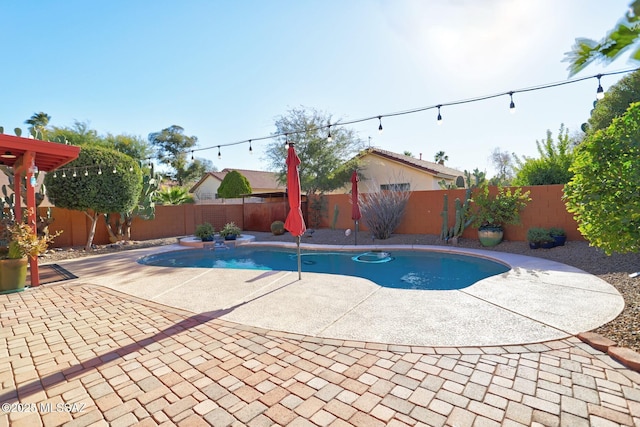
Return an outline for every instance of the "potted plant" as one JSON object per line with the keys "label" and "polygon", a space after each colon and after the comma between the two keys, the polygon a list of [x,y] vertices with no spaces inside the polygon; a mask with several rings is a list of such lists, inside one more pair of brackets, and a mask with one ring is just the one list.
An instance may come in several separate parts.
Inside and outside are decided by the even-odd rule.
{"label": "potted plant", "polygon": [[473,223],[478,229],[479,240],[483,246],[494,246],[500,243],[503,237],[503,226],[506,224],[519,224],[520,214],[529,200],[529,191],[523,193],[521,188],[511,189],[499,186],[495,195],[491,195],[488,186],[484,185],[477,190],[472,200],[473,204]]}
{"label": "potted plant", "polygon": [[284,226],[284,222],[278,220],[273,222],[270,227],[271,231],[273,235],[280,235],[284,234],[285,231]]}
{"label": "potted plant", "polygon": [[6,228],[9,245],[6,254],[6,258],[0,260],[0,293],[5,293],[18,292],[23,290],[26,284],[27,264],[28,258],[34,259],[47,250],[48,246],[61,232],[60,231],[53,235],[49,234],[42,236],[37,236],[28,224],[16,222]]}
{"label": "potted plant", "polygon": [[541,247],[546,248],[553,247],[554,242],[553,238],[550,234],[549,230],[541,227],[531,227],[527,232],[527,238],[529,245],[531,249],[536,249]]}
{"label": "potted plant", "polygon": [[552,227],[549,231],[550,235],[553,237],[555,246],[564,246],[566,241],[566,233],[564,229],[559,227]]}
{"label": "potted plant", "polygon": [[232,222],[225,224],[225,225],[220,231],[220,235],[226,240],[236,240],[236,237],[241,234],[242,229],[238,227],[234,222]]}
{"label": "potted plant", "polygon": [[202,224],[199,224],[196,228],[194,235],[202,240],[203,242],[208,241],[213,241],[215,233],[214,227],[210,223],[206,222]]}

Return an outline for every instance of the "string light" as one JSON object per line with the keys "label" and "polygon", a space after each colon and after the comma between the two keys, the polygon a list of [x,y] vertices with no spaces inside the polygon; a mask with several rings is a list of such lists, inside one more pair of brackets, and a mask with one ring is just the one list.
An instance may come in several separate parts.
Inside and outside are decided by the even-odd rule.
{"label": "string light", "polygon": [[442,124],[442,120],[441,111],[440,112],[442,105],[437,105],[438,112],[437,119],[437,124],[440,125]]}
{"label": "string light", "polygon": [[510,104],[509,109],[510,107],[510,113],[513,114],[515,113],[515,104],[513,100],[513,91],[511,91],[510,93],[509,91],[510,99]]}
{"label": "string light", "polygon": [[117,172],[115,165],[112,171],[113,174],[116,174]]}
{"label": "string light", "polygon": [[73,171],[73,175],[71,176],[76,177],[77,176],[75,168]]}
{"label": "string light", "polygon": [[99,167],[99,169],[97,173],[98,175],[102,175],[101,167]]}
{"label": "string light", "polygon": [[130,172],[134,171],[133,170],[133,166],[130,166],[129,169]]}
{"label": "string light", "polygon": [[218,146],[218,159],[221,159],[221,155],[220,146]]}
{"label": "string light", "polygon": [[251,142],[251,140],[249,140],[249,152],[251,156],[253,153]]}
{"label": "string light", "polygon": [[66,178],[66,173],[67,172],[63,171],[62,176],[62,178]]}
{"label": "string light", "polygon": [[331,124],[330,126],[329,124],[328,129],[327,141],[330,142],[332,141],[331,128]]}
{"label": "string light", "polygon": [[53,178],[57,178],[57,171],[54,171]]}
{"label": "string light", "polygon": [[379,121],[379,125],[378,129],[379,133],[382,133],[383,132],[383,128],[381,122],[381,120],[382,116],[378,116]]}
{"label": "string light", "polygon": [[88,176],[88,170],[89,169],[85,168],[84,176]]}
{"label": "string light", "polygon": [[596,99],[599,100],[603,99],[605,95],[604,92],[603,88],[602,88],[600,80],[602,76],[602,74],[599,74],[596,76],[598,80],[598,86],[596,94]]}

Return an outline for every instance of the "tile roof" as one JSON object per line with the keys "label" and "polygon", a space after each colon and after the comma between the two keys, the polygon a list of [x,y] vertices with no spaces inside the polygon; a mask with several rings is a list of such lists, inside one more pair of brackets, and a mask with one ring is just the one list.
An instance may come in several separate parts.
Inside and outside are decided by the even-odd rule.
{"label": "tile roof", "polygon": [[361,157],[368,154],[375,155],[399,162],[437,176],[448,176],[455,177],[464,175],[463,172],[453,168],[450,168],[438,163],[419,159],[401,154],[385,150],[378,148],[372,147],[365,150],[360,153]]}

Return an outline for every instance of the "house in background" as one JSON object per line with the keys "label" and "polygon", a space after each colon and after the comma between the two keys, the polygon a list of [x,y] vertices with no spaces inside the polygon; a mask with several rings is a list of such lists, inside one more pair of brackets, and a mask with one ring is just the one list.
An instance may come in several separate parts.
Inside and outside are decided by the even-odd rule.
{"label": "house in background", "polygon": [[218,199],[217,194],[219,187],[227,173],[234,170],[246,177],[250,184],[253,194],[260,193],[265,193],[284,192],[286,186],[278,183],[277,178],[277,174],[273,172],[226,168],[219,172],[210,172],[206,174],[188,191],[193,194],[196,202],[201,204],[212,203],[221,203],[223,199]]}
{"label": "house in background", "polygon": [[[358,155],[360,163],[359,169],[364,177],[359,188],[360,192],[371,192],[377,190],[397,189],[410,191],[433,190],[442,189],[438,183],[443,180],[447,183],[455,184],[457,178],[465,174],[461,171],[447,167],[442,164],[428,161],[372,147],[363,151]],[[349,185],[347,191],[351,190]]]}

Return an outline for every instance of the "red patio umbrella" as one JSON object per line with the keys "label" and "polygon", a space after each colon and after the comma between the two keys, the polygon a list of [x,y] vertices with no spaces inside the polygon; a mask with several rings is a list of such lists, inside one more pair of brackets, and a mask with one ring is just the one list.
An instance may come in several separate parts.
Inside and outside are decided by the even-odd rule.
{"label": "red patio umbrella", "polygon": [[285,227],[291,234],[297,238],[297,252],[299,281],[301,278],[300,236],[306,231],[306,227],[301,210],[301,192],[298,168],[301,162],[295,151],[293,143],[290,143],[286,162],[287,168],[287,192],[290,210],[285,221]]}
{"label": "red patio umbrella", "polygon": [[357,246],[357,241],[358,225],[361,215],[359,204],[358,191],[358,183],[359,179],[356,170],[354,170],[351,177],[352,189],[351,187],[352,210],[352,218],[355,222],[354,231],[355,229],[355,243]]}

